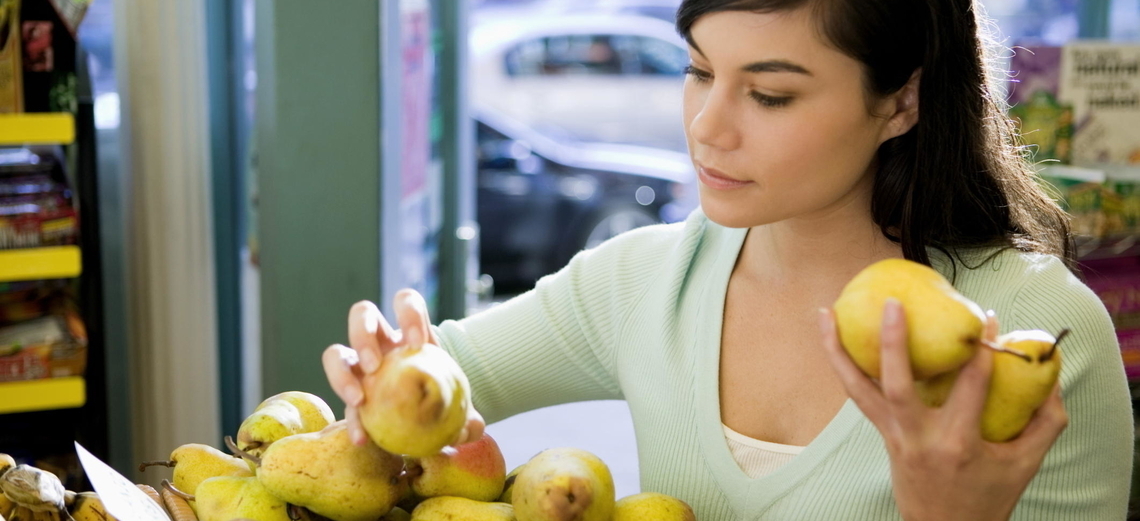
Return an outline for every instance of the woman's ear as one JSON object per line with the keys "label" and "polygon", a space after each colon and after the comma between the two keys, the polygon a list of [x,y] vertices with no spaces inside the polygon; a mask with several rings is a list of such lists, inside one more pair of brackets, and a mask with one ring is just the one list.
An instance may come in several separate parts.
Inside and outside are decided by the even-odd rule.
{"label": "woman's ear", "polygon": [[921,79],[921,69],[917,69],[911,76],[903,87],[891,96],[894,108],[888,115],[888,120],[880,137],[880,143],[907,133],[917,123],[919,116],[919,94]]}

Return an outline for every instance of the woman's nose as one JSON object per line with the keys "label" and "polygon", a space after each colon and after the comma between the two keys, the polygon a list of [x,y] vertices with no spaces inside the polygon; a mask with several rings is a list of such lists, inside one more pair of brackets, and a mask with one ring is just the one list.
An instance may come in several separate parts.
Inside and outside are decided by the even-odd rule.
{"label": "woman's nose", "polygon": [[689,124],[689,133],[692,139],[703,145],[722,150],[734,150],[740,146],[741,136],[738,127],[737,114],[740,108],[731,101],[726,94],[713,89],[708,94],[698,112]]}

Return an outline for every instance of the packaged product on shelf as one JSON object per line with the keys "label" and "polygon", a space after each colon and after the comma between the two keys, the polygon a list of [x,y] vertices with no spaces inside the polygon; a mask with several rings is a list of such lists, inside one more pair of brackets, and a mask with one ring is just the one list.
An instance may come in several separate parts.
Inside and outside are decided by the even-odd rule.
{"label": "packaged product on shelf", "polygon": [[59,162],[50,155],[41,155],[26,149],[0,151],[0,249],[25,248],[76,244],[78,237],[78,219],[71,192],[65,184]]}
{"label": "packaged product on shelf", "polygon": [[1021,137],[1024,145],[1032,147],[1032,160],[1036,162],[1048,160],[1054,160],[1067,165],[1071,159],[1071,140],[1073,128],[1072,105],[1058,103],[1053,95],[1044,91],[1037,91],[1026,101],[1010,107],[1010,115],[1018,122],[1018,126],[1023,132]]}
{"label": "packaged product on shelf", "polygon": [[1023,47],[1017,49],[1011,60],[1010,66],[1014,73],[1010,87],[1010,114],[1018,123],[1023,144],[1031,147],[1032,161],[1054,160],[1066,165],[1071,162],[1071,141],[1073,129],[1073,113],[1071,104],[1058,102],[1057,95],[1060,78],[1062,52],[1060,47]]}
{"label": "packaged product on shelf", "polygon": [[1123,233],[1130,234],[1140,234],[1140,166],[1128,166],[1114,165],[1105,167],[1109,191],[1114,194],[1118,207],[1114,210],[1119,213],[1118,218],[1123,229]]}
{"label": "packaged product on shelf", "polygon": [[0,381],[34,380],[44,378],[82,375],[86,364],[86,332],[79,317],[70,311],[60,315],[52,315],[0,327]]}
{"label": "packaged product on shelf", "polygon": [[18,113],[24,110],[22,81],[23,77],[20,23],[20,10],[21,0],[0,0],[0,113]]}
{"label": "packaged product on shelf", "polygon": [[1047,183],[1046,188],[1072,216],[1072,227],[1075,234],[1090,237],[1104,237],[1112,231],[1102,207],[1106,192],[1106,172],[1101,169],[1080,168],[1058,165],[1052,165],[1043,169],[1040,173],[1041,180]]}
{"label": "packaged product on shelf", "polygon": [[1140,45],[1115,44],[1104,42],[1079,42],[1066,45],[1063,49],[1062,66],[1058,95],[1060,101],[1072,104],[1075,124],[1073,139],[1073,163],[1079,165],[1118,164],[1140,164],[1140,98]]}
{"label": "packaged product on shelf", "polygon": [[25,109],[29,112],[75,112],[77,103],[75,63],[77,27],[85,14],[89,2],[84,0],[24,0],[21,27],[23,49],[23,79],[25,95]]}

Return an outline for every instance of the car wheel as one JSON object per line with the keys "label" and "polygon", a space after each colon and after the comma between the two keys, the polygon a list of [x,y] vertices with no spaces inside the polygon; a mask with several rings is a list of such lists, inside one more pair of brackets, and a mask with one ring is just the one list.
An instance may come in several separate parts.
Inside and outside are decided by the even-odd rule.
{"label": "car wheel", "polygon": [[652,214],[643,208],[625,206],[605,209],[586,227],[586,232],[581,236],[585,237],[579,246],[583,249],[589,249],[597,246],[609,239],[625,232],[641,227],[661,222]]}

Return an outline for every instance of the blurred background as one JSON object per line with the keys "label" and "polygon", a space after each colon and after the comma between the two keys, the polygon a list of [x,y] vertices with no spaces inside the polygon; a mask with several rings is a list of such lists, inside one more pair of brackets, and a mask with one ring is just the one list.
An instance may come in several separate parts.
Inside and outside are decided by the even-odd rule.
{"label": "blurred background", "polygon": [[[362,298],[378,302],[387,314],[394,291],[413,286],[427,297],[435,321],[461,318],[529,290],[540,277],[558,271],[575,253],[635,227],[681,221],[698,206],[694,175],[685,147],[680,99],[688,48],[672,27],[678,0],[185,0],[0,0],[0,114],[0,190],[0,425],[0,451],[79,476],[70,441],[76,439],[129,477],[138,461],[159,459],[182,442],[220,443],[264,397],[285,390],[310,390],[339,407],[320,370],[319,353],[330,344],[344,341],[348,306]],[[1140,377],[1140,254],[1135,239],[1140,229],[1140,0],[982,0],[995,25],[997,66],[1012,72],[1004,84],[1050,188],[1075,216],[1089,284],[1100,293],[1116,319],[1129,376]],[[491,426],[512,468],[547,447],[574,445],[599,454],[614,470],[619,497],[639,491],[634,431],[624,402],[593,402],[534,411]],[[31,113],[53,114],[74,125],[74,135],[52,133],[54,120],[28,119]],[[20,62],[5,61],[5,38],[21,43]],[[23,350],[31,337],[43,347]]]}

